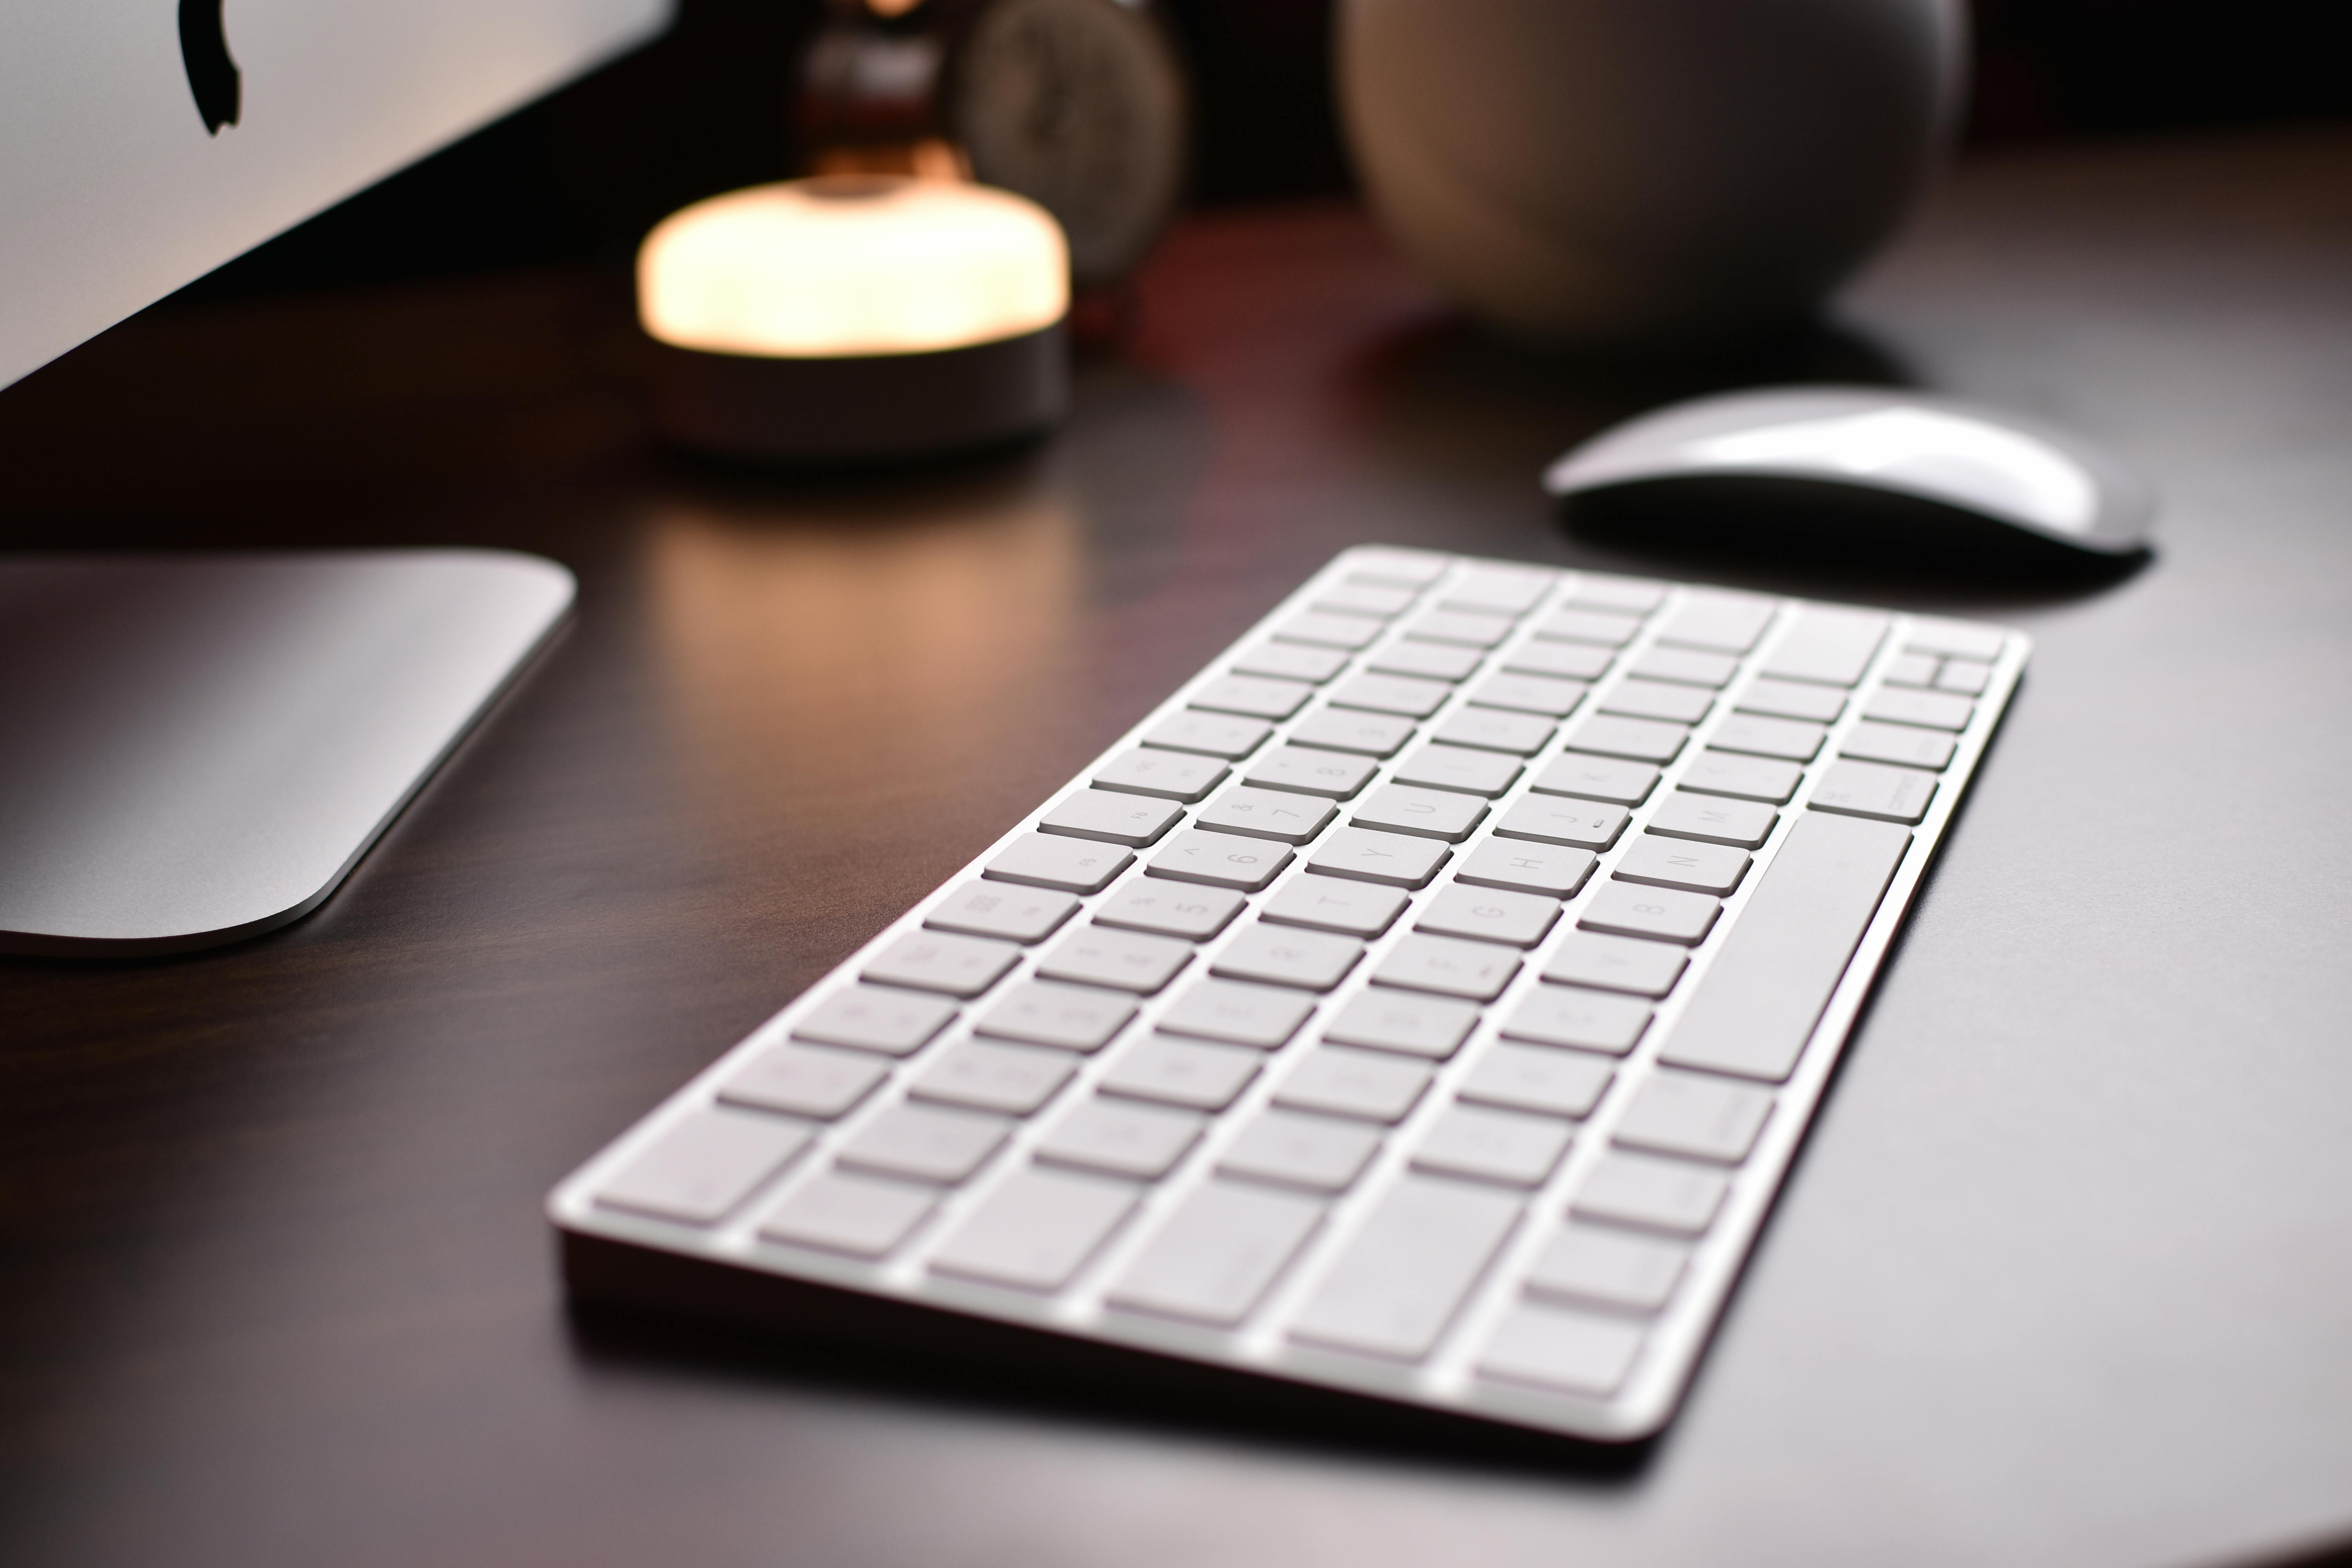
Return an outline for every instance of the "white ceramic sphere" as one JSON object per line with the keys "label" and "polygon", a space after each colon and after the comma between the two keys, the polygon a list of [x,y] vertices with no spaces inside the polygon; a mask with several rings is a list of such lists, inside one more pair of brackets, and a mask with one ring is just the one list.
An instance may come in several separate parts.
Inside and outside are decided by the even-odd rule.
{"label": "white ceramic sphere", "polygon": [[1377,214],[1406,255],[1475,313],[1516,334],[1594,346],[1734,339],[1788,323],[1819,301],[1894,229],[1939,165],[1961,105],[1969,42],[1958,0],[1343,0],[1338,46],[1344,117],[1357,169]]}

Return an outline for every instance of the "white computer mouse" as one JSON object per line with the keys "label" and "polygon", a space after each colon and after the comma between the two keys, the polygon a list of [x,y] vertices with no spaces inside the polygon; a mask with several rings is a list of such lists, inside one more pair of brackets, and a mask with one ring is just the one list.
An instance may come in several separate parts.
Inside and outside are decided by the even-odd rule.
{"label": "white computer mouse", "polygon": [[1543,487],[1556,497],[1679,484],[1703,490],[1708,508],[1738,510],[1742,494],[1780,502],[1774,515],[1787,518],[1789,496],[1844,491],[1846,502],[1875,492],[1899,503],[1883,509],[1886,529],[1917,528],[1925,501],[2073,552],[2111,558],[2144,553],[2158,508],[2152,485],[2130,466],[2077,437],[2021,416],[1965,403],[1887,388],[1811,386],[1745,391],[1679,403],[1617,426],[1570,451],[1545,471]]}

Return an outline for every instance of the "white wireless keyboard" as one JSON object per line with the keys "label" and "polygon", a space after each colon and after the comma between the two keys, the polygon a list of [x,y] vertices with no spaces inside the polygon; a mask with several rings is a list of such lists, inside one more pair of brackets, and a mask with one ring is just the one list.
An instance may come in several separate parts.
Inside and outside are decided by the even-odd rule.
{"label": "white wireless keyboard", "polygon": [[1414,552],[1361,548],[1343,553],[1040,810],[564,1182],[550,1199],[554,1223],[604,1255],[761,1272],[1141,1350],[1608,1441],[1648,1436],[1670,1416],[1801,1138],[1853,1020],[2028,657],[2025,637],[1985,626]]}

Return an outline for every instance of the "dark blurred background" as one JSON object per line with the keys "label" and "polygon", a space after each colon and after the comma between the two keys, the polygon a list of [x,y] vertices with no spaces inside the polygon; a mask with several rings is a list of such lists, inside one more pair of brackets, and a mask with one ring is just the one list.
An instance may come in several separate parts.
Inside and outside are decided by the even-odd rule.
{"label": "dark blurred background", "polygon": [[[198,281],[163,304],[625,257],[654,220],[699,195],[799,172],[785,98],[798,50],[819,14],[822,0],[681,0],[676,28],[661,41],[488,128]],[[1969,147],[2352,115],[2352,83],[2327,18],[2338,9],[2312,0],[1973,0],[1979,58],[1967,138]],[[1328,37],[1332,0],[1161,0],[1192,64],[1199,120],[1192,199],[1204,205],[1346,193],[1351,182],[1333,119]]]}

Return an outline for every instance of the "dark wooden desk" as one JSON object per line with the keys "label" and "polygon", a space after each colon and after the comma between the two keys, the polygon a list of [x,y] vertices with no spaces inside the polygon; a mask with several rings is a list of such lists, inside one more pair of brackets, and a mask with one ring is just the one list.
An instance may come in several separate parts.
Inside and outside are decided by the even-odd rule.
{"label": "dark wooden desk", "polygon": [[[1971,165],[1843,309],[1846,330],[1752,365],[1685,372],[1544,370],[1463,336],[1348,211],[1276,211],[1200,221],[1155,266],[1131,353],[1090,364],[1069,430],[1037,452],[869,482],[788,482],[677,465],[645,438],[615,280],[551,276],[153,315],[0,396],[11,544],[488,542],[547,552],[582,574],[577,625],[316,917],[242,949],[143,965],[0,964],[0,1559],[14,1564],[608,1564],[2174,1563],[2278,1557],[2352,1534],[2352,981],[2345,698],[2352,640],[2352,134],[2319,132],[2224,143],[2129,146]],[[538,1203],[553,1180],[961,861],[1340,545],[1370,538],[1699,574],[1709,563],[1606,551],[1563,534],[1533,488],[1540,461],[1612,417],[1727,379],[1895,374],[2076,423],[2149,464],[2172,500],[2162,560],[2121,585],[2054,594],[1745,567],[1713,574],[2011,616],[2040,638],[2037,659],[1677,1426],[1628,1472],[1514,1458],[993,1376],[567,1317]]]}

